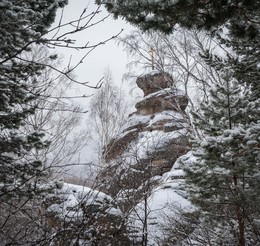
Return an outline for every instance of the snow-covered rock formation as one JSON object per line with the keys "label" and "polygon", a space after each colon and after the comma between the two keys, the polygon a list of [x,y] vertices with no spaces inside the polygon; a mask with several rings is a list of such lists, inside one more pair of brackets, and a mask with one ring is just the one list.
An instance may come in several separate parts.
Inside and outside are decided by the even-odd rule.
{"label": "snow-covered rock formation", "polygon": [[179,90],[175,86],[171,76],[168,73],[156,72],[137,78],[137,85],[144,91],[144,98],[136,104],[137,111],[131,114],[121,134],[115,139],[111,141],[104,154],[106,165],[98,178],[101,187],[104,192],[109,194],[113,197],[119,197],[124,205],[122,210],[131,208],[131,202],[136,203],[145,189],[144,185],[146,181],[150,181],[148,186],[152,186],[157,183],[156,179],[150,179],[153,177],[162,175],[171,169],[173,164],[177,158],[186,153],[189,149],[187,134],[189,130],[189,125],[186,118],[185,109],[188,103],[187,97]]}
{"label": "snow-covered rock formation", "polygon": [[[121,134],[116,139],[112,140],[108,147],[108,151],[104,155],[107,163],[121,156],[125,152],[129,151],[129,145],[134,144],[138,142],[147,135],[149,139],[151,134],[153,138],[163,134],[160,139],[164,138],[163,142],[167,142],[169,139],[178,138],[181,142],[176,141],[175,147],[179,146],[183,151],[175,149],[174,153],[180,152],[185,153],[187,149],[187,134],[188,126],[185,112],[184,111],[188,103],[187,97],[179,90],[175,86],[171,76],[167,73],[159,73],[150,74],[137,78],[137,84],[143,91],[145,96],[141,101],[136,104],[137,111],[131,114]],[[162,146],[165,143],[161,142]]]}
{"label": "snow-covered rock formation", "polygon": [[64,183],[62,188],[57,190],[55,194],[51,194],[46,197],[44,204],[48,225],[51,229],[53,235],[50,239],[50,245],[64,246],[79,245],[118,245],[127,246],[130,242],[126,234],[126,229],[125,220],[122,213],[111,197],[99,191],[83,186]]}
{"label": "snow-covered rock formation", "polygon": [[[183,212],[188,215],[192,210],[192,204],[188,201],[185,186],[184,174],[179,164],[182,158],[189,158],[185,155],[190,148],[188,140],[189,124],[185,110],[188,103],[188,99],[181,91],[176,88],[171,76],[167,73],[153,72],[137,79],[137,85],[144,91],[144,98],[136,104],[136,111],[130,115],[126,124],[122,132],[117,138],[113,139],[107,147],[104,156],[106,164],[98,178],[99,183],[101,190],[110,195],[116,200],[125,216],[128,220],[127,225],[129,237],[134,245],[163,245],[168,239],[166,233],[169,228],[172,230],[177,224],[181,227],[183,223],[189,223],[184,219]],[[172,233],[178,235],[178,242],[186,239],[182,232],[178,231]]]}

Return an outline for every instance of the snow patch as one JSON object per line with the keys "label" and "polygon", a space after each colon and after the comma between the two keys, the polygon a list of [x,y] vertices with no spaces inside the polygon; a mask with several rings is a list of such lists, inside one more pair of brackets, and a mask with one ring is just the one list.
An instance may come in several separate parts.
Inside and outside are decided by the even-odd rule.
{"label": "snow patch", "polygon": [[[64,218],[71,220],[80,218],[83,214],[82,204],[85,207],[89,205],[99,205],[111,203],[113,199],[109,196],[99,191],[83,186],[65,183],[61,190],[59,190],[55,196],[59,198],[58,202],[53,204],[48,207],[47,211],[57,214],[59,217]],[[117,208],[110,206],[106,211],[107,213],[115,215],[120,215],[121,211]]]}
{"label": "snow patch", "polygon": [[190,158],[193,159],[191,151],[185,155],[179,158],[173,166],[172,170],[169,172],[164,174],[161,180],[161,184],[152,191],[150,196],[148,197],[147,201],[144,200],[137,204],[135,208],[132,211],[129,217],[129,229],[134,231],[132,237],[141,240],[143,235],[143,231],[145,231],[145,218],[147,219],[147,223],[148,245],[158,245],[157,239],[161,240],[164,236],[163,226],[166,224],[165,218],[173,218],[177,220],[180,219],[181,212],[192,212],[195,208],[187,198],[185,187],[184,173],[180,166],[180,163],[182,159]]}

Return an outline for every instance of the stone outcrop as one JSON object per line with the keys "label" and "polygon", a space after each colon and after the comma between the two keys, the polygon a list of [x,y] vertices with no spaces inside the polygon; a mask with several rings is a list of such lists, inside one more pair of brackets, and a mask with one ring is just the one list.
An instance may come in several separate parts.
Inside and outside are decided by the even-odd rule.
{"label": "stone outcrop", "polygon": [[[169,74],[157,72],[137,78],[137,85],[144,91],[144,98],[136,104],[136,111],[129,116],[128,121],[122,132],[117,138],[112,140],[106,148],[106,153],[104,153],[104,158],[107,164],[101,173],[99,179],[103,191],[114,197],[121,196],[123,206],[125,209],[124,197],[127,192],[127,203],[129,203],[129,198],[135,190],[135,199],[139,199],[136,190],[139,190],[140,198],[143,191],[142,184],[146,181],[157,175],[161,175],[171,169],[173,164],[177,158],[186,153],[189,149],[187,134],[189,130],[189,125],[186,120],[186,115],[185,111],[188,101],[187,97],[179,90],[175,86],[173,79]],[[156,181],[149,184],[156,185]],[[124,195],[121,194],[124,190]]]}
{"label": "stone outcrop", "polygon": [[[185,118],[186,115],[184,111],[187,107],[188,101],[187,97],[180,91],[175,88],[172,78],[168,73],[156,73],[153,75],[146,75],[137,79],[137,85],[143,90],[145,97],[135,105],[137,111],[129,115],[128,123],[120,136],[110,142],[106,149],[107,151],[104,156],[107,163],[123,154],[132,142],[136,140],[141,132],[150,131],[148,132],[154,131],[173,132],[178,130],[187,129],[187,124]],[[175,141],[174,146],[178,145],[178,152],[185,153],[187,148],[186,134],[180,138],[181,140]],[[185,150],[180,151],[181,147]]]}

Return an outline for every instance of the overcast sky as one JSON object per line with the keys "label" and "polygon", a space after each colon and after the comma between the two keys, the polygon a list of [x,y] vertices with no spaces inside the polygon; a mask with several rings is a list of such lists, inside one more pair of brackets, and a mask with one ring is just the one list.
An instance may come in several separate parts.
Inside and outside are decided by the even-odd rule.
{"label": "overcast sky", "polygon": [[[98,47],[92,52],[87,57],[77,70],[74,72],[80,81],[90,81],[92,85],[98,82],[103,75],[105,70],[109,67],[112,72],[114,80],[117,84],[121,82],[123,74],[126,72],[127,55],[116,42],[116,40],[112,40]],[[72,37],[76,39],[78,44],[84,44],[89,42],[89,45],[93,45],[103,41],[115,35],[124,29],[121,36],[125,35],[136,28],[119,19],[115,20],[111,16],[104,21]],[[69,0],[69,5],[65,7],[63,22],[65,22],[79,17],[85,7],[86,9],[86,13],[90,13],[96,10],[98,6],[94,4],[94,0]],[[82,50],[78,51],[74,50],[63,49],[59,50],[65,57],[65,63],[72,55],[72,64],[75,64],[83,55],[84,57],[86,51]],[[108,15],[108,12],[102,7],[102,12],[95,17],[92,22],[93,23]],[[56,16],[58,21],[60,14]]]}
{"label": "overcast sky", "polygon": [[[112,40],[98,47],[86,57],[84,61],[74,72],[80,82],[89,81],[90,85],[94,85],[103,77],[105,70],[109,67],[112,73],[115,84],[120,85],[124,74],[126,72],[127,56],[126,52],[123,51],[122,47],[118,46],[116,40]],[[136,28],[119,19],[115,21],[111,16],[104,21],[72,37],[78,45],[85,45],[88,41],[90,46],[104,41],[119,33],[123,28],[124,30],[121,34],[121,38]],[[69,0],[69,5],[65,7],[63,15],[63,23],[73,20],[78,18],[84,9],[87,8],[85,13],[91,13],[99,7],[94,4],[94,0]],[[66,48],[64,49],[57,49],[58,53],[63,54],[64,58],[64,65],[68,63],[71,56],[72,58],[71,63],[75,64],[85,55],[86,51],[82,50],[70,50]],[[92,161],[96,158],[97,152],[96,153],[95,139],[89,141],[89,143],[86,149],[83,150],[80,154],[80,162]],[[96,90],[89,90],[81,86],[81,87],[74,83],[73,87],[76,88],[74,92],[78,95],[81,95],[86,93],[91,94],[95,93]],[[102,12],[95,17],[92,21],[93,24],[109,14],[103,7]],[[88,103],[89,103],[90,98],[79,99],[84,111],[89,109]],[[83,123],[82,127],[87,129],[88,120],[84,119],[89,115],[87,114],[83,116]],[[59,22],[61,11],[58,12],[55,25]]]}

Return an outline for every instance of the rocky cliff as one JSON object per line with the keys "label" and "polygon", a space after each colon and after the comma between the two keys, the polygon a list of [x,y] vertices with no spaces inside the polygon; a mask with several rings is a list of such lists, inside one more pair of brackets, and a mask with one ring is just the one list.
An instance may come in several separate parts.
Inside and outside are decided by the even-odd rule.
{"label": "rocky cliff", "polygon": [[[118,197],[122,204],[128,203],[127,207],[131,207],[130,200],[135,203],[147,187],[147,181],[151,187],[156,185],[156,178],[153,177],[159,176],[170,170],[177,158],[184,154],[189,150],[189,146],[187,136],[189,129],[187,122],[185,110],[188,103],[188,99],[181,91],[177,89],[171,76],[168,73],[154,72],[138,78],[136,84],[143,90],[144,98],[136,104],[136,111],[129,116],[128,121],[122,132],[117,138],[112,140],[108,146],[104,157],[106,164],[99,177],[99,181],[102,191],[115,197]],[[128,209],[123,205],[124,209]]]}

